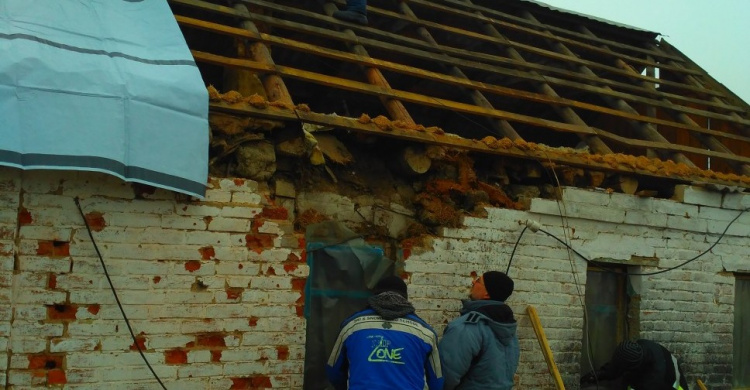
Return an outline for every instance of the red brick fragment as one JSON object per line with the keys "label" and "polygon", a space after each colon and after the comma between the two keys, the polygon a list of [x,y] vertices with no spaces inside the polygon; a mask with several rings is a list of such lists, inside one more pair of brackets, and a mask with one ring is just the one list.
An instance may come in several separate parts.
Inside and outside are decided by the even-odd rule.
{"label": "red brick fragment", "polygon": [[276,276],[276,273],[274,268],[269,266],[267,270],[266,271],[266,275],[269,276]]}
{"label": "red brick fragment", "polygon": [[213,333],[215,334],[203,334],[197,336],[197,345],[205,347],[226,347],[226,343],[225,343],[223,334],[219,334]]}
{"label": "red brick fragment", "polygon": [[88,224],[92,231],[98,232],[103,230],[107,225],[102,213],[98,212],[93,212],[86,214],[85,218]]}
{"label": "red brick fragment", "polygon": [[136,342],[130,345],[129,350],[134,351],[139,350],[144,351],[146,350],[146,346],[145,344],[147,340],[146,336],[145,338],[143,331],[141,334],[137,335],[136,338]]}
{"label": "red brick fragment", "polygon": [[251,316],[248,321],[248,325],[253,327],[257,326],[257,325],[259,318],[254,316]]}
{"label": "red brick fragment", "polygon": [[201,262],[196,260],[190,260],[185,263],[185,269],[189,271],[189,272],[193,272],[196,271],[201,268]]}
{"label": "red brick fragment", "polygon": [[70,255],[69,248],[69,242],[59,241],[53,241],[39,240],[37,244],[37,255],[48,256],[52,256],[61,257]]}
{"label": "red brick fragment", "polygon": [[50,273],[48,278],[47,287],[49,289],[55,289],[56,287],[56,274],[54,274]]}
{"label": "red brick fragment", "polygon": [[298,278],[292,278],[291,283],[293,292],[294,291],[304,291],[305,286],[306,282],[306,278],[300,278],[296,277]]}
{"label": "red brick fragment", "polygon": [[78,307],[77,305],[65,304],[47,305],[47,320],[58,320],[69,321],[76,320],[76,315]]}
{"label": "red brick fragment", "polygon": [[183,350],[177,349],[172,350],[164,351],[165,357],[165,363],[169,365],[186,364],[187,362],[187,352]]}
{"label": "red brick fragment", "polygon": [[94,305],[89,305],[87,309],[88,312],[94,315],[98,314],[98,313],[100,310],[100,305],[98,304],[92,304]]}
{"label": "red brick fragment", "polygon": [[211,353],[211,362],[217,362],[215,363],[221,362],[222,352],[221,350],[212,350]]}
{"label": "red brick fragment", "polygon": [[207,246],[199,249],[199,253],[201,254],[201,258],[204,260],[209,260],[213,258],[215,258],[215,251],[213,247],[211,246]]}
{"label": "red brick fragment", "polygon": [[233,300],[237,299],[241,296],[244,291],[244,288],[231,287],[226,289],[227,297],[227,299]]}
{"label": "red brick fragment", "polygon": [[66,373],[61,369],[54,369],[47,372],[47,385],[63,385],[67,383]]}
{"label": "red brick fragment", "polygon": [[272,387],[272,385],[269,377],[264,375],[253,375],[255,376],[246,377],[230,378],[232,382],[231,390],[255,390]]}
{"label": "red brick fragment", "polygon": [[289,356],[289,347],[287,346],[277,346],[276,348],[277,352],[277,356],[278,360],[287,360]]}
{"label": "red brick fragment", "polygon": [[32,223],[33,219],[31,214],[26,208],[22,207],[21,207],[18,213],[18,221],[19,225],[28,225]]}
{"label": "red brick fragment", "polygon": [[275,220],[285,220],[289,218],[289,213],[287,209],[283,207],[267,206],[263,210],[259,215],[259,217]]}
{"label": "red brick fragment", "polygon": [[269,248],[273,248],[274,245],[273,242],[276,236],[275,235],[258,233],[259,234],[250,234],[246,235],[246,247],[258,253],[262,253],[263,249]]}
{"label": "red brick fragment", "polygon": [[159,276],[154,276],[153,281],[154,284],[158,284],[161,280],[161,277]]}
{"label": "red brick fragment", "polygon": [[63,355],[59,354],[47,354],[43,353],[41,354],[32,354],[27,356],[29,362],[28,369],[44,369],[49,370],[57,368],[61,368],[63,363]]}

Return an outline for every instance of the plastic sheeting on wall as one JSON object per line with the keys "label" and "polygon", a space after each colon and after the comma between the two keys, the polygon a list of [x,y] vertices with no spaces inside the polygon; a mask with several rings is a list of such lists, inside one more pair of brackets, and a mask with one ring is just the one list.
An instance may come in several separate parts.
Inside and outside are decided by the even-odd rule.
{"label": "plastic sheeting on wall", "polygon": [[61,169],[105,172],[129,181],[139,182],[200,197],[204,196],[208,170],[208,100],[205,86],[173,15],[166,1],[136,0],[64,0],[45,2],[22,0],[2,0],[0,4],[0,82],[0,165],[26,169]]}
{"label": "plastic sheeting on wall", "polygon": [[338,335],[341,323],[354,313],[365,308],[370,291],[381,277],[393,271],[394,262],[384,257],[382,249],[368,244],[360,237],[338,222],[330,221],[308,226],[306,233],[306,242],[307,260],[310,270],[305,289],[305,315],[307,319],[306,336],[306,351],[304,373],[304,390],[320,390],[330,388],[325,376],[325,365]]}

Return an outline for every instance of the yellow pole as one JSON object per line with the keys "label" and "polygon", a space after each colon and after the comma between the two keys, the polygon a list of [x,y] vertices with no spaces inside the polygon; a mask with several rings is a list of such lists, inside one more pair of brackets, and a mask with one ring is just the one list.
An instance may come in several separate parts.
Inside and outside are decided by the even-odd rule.
{"label": "yellow pole", "polygon": [[697,383],[700,390],[707,390],[707,389],[703,382],[699,379],[697,379]]}
{"label": "yellow pole", "polygon": [[550,373],[553,377],[557,390],[565,390],[564,384],[553,358],[552,352],[549,346],[536,310],[533,306],[529,305],[527,308],[527,312],[529,316],[548,367]]}

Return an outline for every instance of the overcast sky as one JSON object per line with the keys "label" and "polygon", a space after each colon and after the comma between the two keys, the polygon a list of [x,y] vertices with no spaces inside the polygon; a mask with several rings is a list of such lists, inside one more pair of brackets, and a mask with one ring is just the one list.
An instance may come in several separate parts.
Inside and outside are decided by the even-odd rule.
{"label": "overcast sky", "polygon": [[565,9],[656,32],[661,33],[665,39],[746,102],[750,103],[750,0],[539,0],[554,7]]}

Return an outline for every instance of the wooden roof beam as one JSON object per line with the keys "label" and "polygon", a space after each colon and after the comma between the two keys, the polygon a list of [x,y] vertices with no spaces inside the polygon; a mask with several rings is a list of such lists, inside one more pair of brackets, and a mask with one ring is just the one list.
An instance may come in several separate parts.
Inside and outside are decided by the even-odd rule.
{"label": "wooden roof beam", "polygon": [[[404,105],[398,100],[382,95],[377,95],[393,120],[401,120],[414,125],[414,121]],[[386,89],[391,89],[390,85],[379,69],[375,67],[365,67],[366,77],[369,83],[375,86]],[[350,46],[350,50],[358,55],[369,58],[369,54],[362,44],[354,44]],[[334,3],[330,2],[325,2],[324,9],[327,15],[330,16],[338,9]],[[344,33],[356,39],[356,34],[349,28],[345,28]]]}
{"label": "wooden roof beam", "polygon": [[[514,140],[521,139],[521,137],[509,122],[504,119],[495,119],[491,118],[490,122],[494,130],[501,136]],[[478,106],[489,109],[495,109],[485,96],[477,89],[468,89],[470,97],[474,103]],[[438,43],[425,27],[419,26],[417,29],[419,35],[427,42],[437,48],[439,48]],[[448,70],[453,77],[466,80],[471,80],[456,65],[448,65]],[[411,9],[408,4],[400,1],[399,6],[400,10],[407,16],[414,19],[419,19]]]}
{"label": "wooden roof beam", "polygon": [[193,50],[192,53],[196,61],[231,67],[243,68],[260,72],[275,73],[309,82],[377,96],[381,95],[404,101],[435,108],[506,120],[567,133],[596,135],[624,145],[646,149],[648,148],[675,153],[685,152],[719,159],[739,161],[745,163],[750,163],[750,158],[726,154],[688,146],[626,138],[597,128],[580,126],[548,120],[536,117],[494,109],[489,109],[450,100],[421,95],[416,93],[378,87],[370,84],[326,75],[279,65],[271,66],[248,60],[225,57]]}
{"label": "wooden roof beam", "polygon": [[[567,122],[575,125],[584,126],[588,126],[585,122],[574,110],[567,106],[552,105],[553,109]],[[579,134],[580,139],[587,144],[594,153],[605,154],[609,154],[614,152],[597,136]],[[551,86],[545,82],[534,83],[538,93],[556,98],[561,98]],[[489,35],[502,40],[506,39],[491,23],[484,23],[484,28]],[[522,55],[515,49],[509,46],[502,46],[510,57],[518,61],[526,62]],[[468,4],[472,4],[470,0],[463,0]],[[475,12],[482,17],[480,10]]]}
{"label": "wooden roof beam", "polygon": [[[670,144],[668,140],[660,134],[654,126],[648,123],[628,121],[642,138],[652,142]],[[637,113],[628,103],[620,99],[610,99],[604,99],[615,108],[628,112]],[[694,163],[682,153],[670,153],[669,158],[673,159],[677,162],[693,167],[695,167]],[[559,51],[570,56],[576,55],[561,43],[556,42],[552,45]],[[529,11],[524,11],[524,16],[530,21],[537,23],[542,27],[542,25]],[[596,76],[596,74],[588,68],[584,66],[579,66],[580,71],[591,76]],[[553,35],[550,31],[549,35]],[[610,87],[603,87],[607,89]]]}
{"label": "wooden roof beam", "polygon": [[[588,91],[596,89],[596,93],[659,106],[664,103],[657,100],[617,91],[595,87],[587,84],[596,83],[659,97],[663,96],[676,100],[712,106],[722,109],[740,109],[736,107],[729,107],[724,104],[710,102],[662,92],[656,92],[636,85],[588,76],[556,67],[521,62],[496,56],[484,55],[474,55],[476,61],[459,59],[449,55],[454,54],[470,58],[472,54],[468,51],[440,45],[440,50],[448,54],[434,53],[435,48],[422,41],[409,38],[404,43],[405,47],[359,36],[354,38],[327,28],[320,28],[252,13],[251,18],[269,25],[315,35],[344,42],[357,43],[424,60],[437,61],[454,65],[527,80],[543,80],[550,84]],[[233,9],[199,0],[169,0],[172,2],[227,16],[241,18]],[[293,9],[288,11],[310,18],[324,20],[329,23],[343,25],[335,19],[307,11]],[[734,121],[731,117],[681,106],[680,110],[717,119]],[[517,67],[538,70],[543,77],[533,75],[529,72],[513,70]],[[552,73],[583,81],[576,82],[551,76]],[[363,29],[369,33],[379,31],[367,27],[357,26],[353,28]],[[274,5],[270,9],[283,11],[289,7]],[[400,37],[389,33],[389,40],[400,41]],[[416,49],[417,46],[427,50]],[[260,2],[267,7],[268,3]],[[749,125],[750,120],[745,120]]]}
{"label": "wooden roof beam", "polygon": [[[270,101],[278,101],[293,105],[294,103],[288,90],[284,82],[281,77],[275,74],[268,74],[263,81],[264,88]],[[251,55],[253,59],[259,62],[273,66],[275,64],[268,48],[263,42],[256,42],[251,45]],[[243,19],[240,23],[241,27],[246,30],[257,34],[259,31],[253,22],[248,19]],[[236,4],[234,7],[238,14],[244,16],[249,16],[250,14],[248,10],[244,4]]]}
{"label": "wooden roof beam", "polygon": [[[728,147],[712,136],[707,134],[699,133],[688,130],[689,135],[690,134],[710,150],[728,154],[735,154]],[[669,113],[682,123],[692,127],[701,127],[688,116],[683,113],[670,110]],[[750,176],[750,166],[734,161],[726,161],[737,173]],[[630,66],[620,59],[616,61],[618,66],[627,71],[634,72]],[[593,36],[594,34],[584,26],[580,26],[582,32]],[[656,89],[653,84],[644,83],[643,86]],[[665,98],[661,100],[669,105],[673,103]],[[609,49],[606,45],[602,48]]]}
{"label": "wooden roof beam", "polygon": [[[366,57],[282,38],[276,37],[261,33],[255,33],[245,30],[177,15],[176,19],[180,25],[200,29],[241,39],[259,40],[269,45],[277,46],[334,59],[392,71],[411,76],[452,85],[461,88],[540,103],[577,108],[621,118],[646,122],[678,128],[690,129],[690,126],[657,118],[634,114],[614,109],[554,96],[524,91],[466,79],[420,69],[387,61]],[[745,142],[750,142],[750,138],[731,134],[694,127],[692,130]],[[540,77],[532,79],[532,83],[543,83],[546,78]],[[604,93],[608,92],[601,89],[590,89],[590,93]]]}

